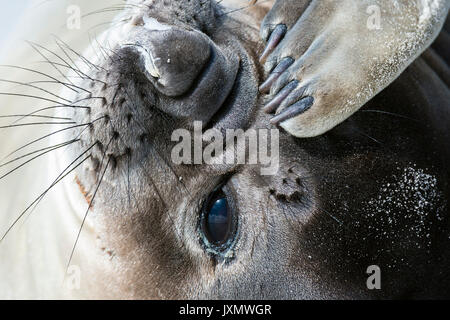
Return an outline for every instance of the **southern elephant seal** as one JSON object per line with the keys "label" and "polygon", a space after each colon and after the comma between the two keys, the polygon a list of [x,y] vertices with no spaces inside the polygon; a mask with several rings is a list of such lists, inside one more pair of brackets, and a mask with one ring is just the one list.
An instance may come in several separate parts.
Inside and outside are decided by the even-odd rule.
{"label": "southern elephant seal", "polygon": [[[268,98],[257,92],[266,75],[258,60],[263,47],[259,40],[259,26],[267,11],[265,6],[257,6],[240,11],[241,1],[130,1],[108,30],[99,37],[83,55],[60,42],[60,59],[36,46],[55,68],[68,63],[69,75],[60,79],[63,93],[51,91],[59,97],[44,96],[60,102],[54,116],[70,122],[71,129],[54,128],[44,151],[53,157],[44,165],[27,171],[28,163],[2,179],[10,183],[2,194],[3,203],[10,204],[31,193],[31,200],[15,210],[5,210],[8,218],[3,227],[6,236],[1,243],[0,294],[5,297],[145,298],[262,298],[291,299],[434,297],[448,297],[449,235],[448,205],[449,193],[448,146],[449,96],[445,62],[430,51],[416,61],[394,82],[349,119],[322,136],[310,139],[298,139],[285,132],[279,132],[279,171],[274,175],[261,175],[261,164],[175,164],[170,157],[177,142],[171,139],[174,131],[182,129],[192,133],[194,121],[201,120],[206,128],[271,130],[270,117],[261,110]],[[382,271],[381,290],[368,290],[366,269],[375,265]],[[8,229],[20,215],[30,216],[22,228],[16,223],[13,229]],[[61,286],[65,272],[75,284]],[[79,286],[72,276],[79,271]],[[24,176],[30,177],[28,184],[20,183]],[[32,135],[29,144],[42,135]]]}

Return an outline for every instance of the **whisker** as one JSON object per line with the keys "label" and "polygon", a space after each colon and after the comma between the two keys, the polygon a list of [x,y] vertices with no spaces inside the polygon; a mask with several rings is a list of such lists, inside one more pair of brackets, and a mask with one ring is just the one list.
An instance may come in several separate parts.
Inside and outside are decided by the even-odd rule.
{"label": "whisker", "polygon": [[[74,245],[72,249],[66,269],[66,274],[69,267],[77,244],[82,230],[86,220],[88,214],[94,202],[96,196],[105,174],[109,166],[111,159],[111,157],[109,157],[105,167],[99,181],[93,194],[93,196],[90,202],[89,203],[88,207],[84,216],[75,241]],[[109,142],[103,154],[102,159],[100,166],[100,168],[102,168],[105,157],[111,143],[113,141],[113,137],[112,137]]]}
{"label": "whisker", "polygon": [[54,38],[55,37],[57,43],[59,41],[64,47],[73,53],[81,59],[87,66],[91,66],[97,69],[97,70],[101,69],[104,71],[106,71],[107,70],[93,63],[89,60],[83,55],[73,49],[65,42],[60,38],[57,35],[53,34]]}
{"label": "whisker", "polygon": [[[46,80],[48,81],[42,80],[40,81],[34,81],[26,83],[28,84],[33,84],[48,83],[52,83],[65,85],[69,86],[74,87],[83,91],[90,94],[92,92],[84,88],[71,84],[66,83],[59,81],[54,81]],[[76,91],[77,93],[79,92],[77,91]]]}
{"label": "whisker", "polygon": [[137,6],[133,6],[129,4],[127,4],[122,6],[117,6],[105,7],[105,8],[93,11],[92,11],[81,16],[83,18],[89,17],[89,16],[101,13],[112,12],[118,11],[122,11],[125,9],[131,9]]}
{"label": "whisker", "polygon": [[66,177],[80,166],[85,161],[91,157],[91,155],[88,156],[84,159],[68,172],[64,174],[75,162],[90,150],[97,144],[95,143],[90,147],[73,161],[69,166],[67,166],[47,189],[40,195],[23,211],[21,213],[10,226],[4,234],[0,240],[0,244],[12,229],[17,223],[26,213],[33,205],[39,201],[56,185]]}
{"label": "whisker", "polygon": [[63,125],[74,124],[77,122],[73,122],[40,122],[31,123],[15,124],[4,126],[0,126],[0,129],[6,129],[18,127],[44,125]]}
{"label": "whisker", "polygon": [[76,73],[80,75],[80,74],[84,75],[83,74],[80,70],[79,72],[80,69],[70,56],[60,44],[58,41],[55,41],[56,44],[67,58],[68,58],[71,63],[71,65],[73,65],[77,71],[75,71]]}
{"label": "whisker", "polygon": [[46,119],[61,120],[72,120],[72,118],[59,117],[40,115],[27,115],[22,114],[18,115],[6,115],[0,116],[0,118],[16,118],[21,117],[22,120],[25,117],[44,118]]}
{"label": "whisker", "polygon": [[50,63],[57,72],[70,83],[73,84],[73,82],[67,77],[65,73],[60,70],[55,64],[51,63],[51,62],[36,46],[31,42],[27,41],[28,44],[42,57],[49,63]]}
{"label": "whisker", "polygon": [[10,156],[15,153],[33,144],[43,140],[49,137],[59,133],[65,131],[76,128],[81,127],[92,125],[95,122],[104,118],[104,116],[94,120],[91,122],[85,124],[81,124],[66,128],[61,129],[49,134],[43,136],[32,141],[17,149],[16,149],[7,155],[2,159],[2,161]]}
{"label": "whisker", "polygon": [[345,225],[344,224],[343,221],[342,221],[332,214],[326,210],[322,208],[320,210],[324,212],[341,226]]}
{"label": "whisker", "polygon": [[[79,75],[71,78],[77,78],[85,80],[89,80],[93,82],[98,82],[107,85],[107,83],[101,80],[93,78],[86,74],[81,72],[82,75],[84,75],[84,77]],[[62,64],[57,62],[51,61],[38,61],[40,62],[49,64],[53,64],[56,66],[57,66],[75,71],[76,71],[73,67]],[[68,79],[71,76],[67,76]]]}
{"label": "whisker", "polygon": [[[31,43],[36,46],[43,49],[57,57],[60,60],[65,64],[61,64],[56,62],[50,61],[46,56],[42,56],[47,60],[43,62],[49,63],[55,66],[58,66],[71,69],[72,70],[80,76],[80,78],[84,79],[88,79],[92,81],[103,82],[104,84],[104,82],[97,79],[93,79],[88,75],[80,70],[75,64],[71,65],[65,60],[57,54],[54,52],[38,44],[30,42]],[[59,46],[58,42],[56,41],[57,45]],[[64,77],[67,79],[67,76]],[[64,49],[63,52],[65,52]],[[79,75],[81,74],[82,76]]]}
{"label": "whisker", "polygon": [[[112,57],[112,55],[114,55],[118,56],[118,61],[123,61],[123,60],[120,55],[121,54],[118,54],[117,50],[113,50],[110,45],[108,41],[107,44],[110,47],[108,48],[100,44],[96,38],[96,40],[97,44],[101,50],[105,51],[104,52],[108,57],[110,59],[114,62],[117,62],[117,60],[114,60]],[[111,52],[111,55],[108,54],[107,51]]]}
{"label": "whisker", "polygon": [[[68,67],[78,74],[82,74],[83,75],[91,80],[94,80],[91,78],[80,70],[74,62],[72,65],[69,63],[59,55],[53,51],[45,47],[33,42],[29,41],[27,42],[50,53],[56,57],[60,60],[65,64],[64,66]],[[67,53],[61,47],[57,41],[55,41],[58,46],[63,52],[63,53]],[[51,62],[46,57],[45,57],[47,61]],[[73,61],[69,56],[69,61],[70,59],[73,63]]]}
{"label": "whisker", "polygon": [[62,108],[72,108],[77,109],[75,108],[86,109],[90,109],[90,107],[86,106],[67,105],[55,105],[57,106],[52,106],[39,109],[32,112],[13,122],[14,123],[16,123],[24,119],[24,118],[32,116],[44,111]]}
{"label": "whisker", "polygon": [[[71,66],[66,65],[61,63],[49,60],[45,60],[47,61],[36,61],[39,63],[44,63],[53,65],[55,67],[59,67],[74,71],[77,75],[75,76],[71,76],[67,75],[64,77],[68,80],[70,78],[74,78],[86,80],[89,80],[93,82],[95,81],[99,82],[103,82],[100,80],[94,79],[78,70],[79,69],[76,69]],[[73,84],[73,82],[70,83]]]}
{"label": "whisker", "polygon": [[105,98],[104,96],[87,96],[89,97],[82,98],[75,101],[73,101],[73,103],[77,103],[88,100],[95,99],[99,99],[101,100]]}
{"label": "whisker", "polygon": [[[74,160],[70,163],[62,173],[60,173],[56,179],[59,179],[56,183],[57,184],[58,182],[62,180],[58,178],[73,164],[85,154],[91,150],[97,143],[97,142],[92,145]],[[29,216],[32,214],[39,204],[43,199],[45,195],[45,193],[38,201],[38,202],[34,204],[33,208],[30,212],[28,216]],[[84,160],[83,159],[79,165],[85,161],[85,160],[89,159],[92,155],[88,155]],[[74,169],[76,169],[77,165]],[[71,171],[73,171],[72,169]]]}
{"label": "whisker", "polygon": [[[113,22],[111,21],[105,21],[107,22],[100,23],[95,25],[88,29],[88,32],[90,32],[95,29],[104,25],[109,25]],[[116,27],[127,22],[131,20],[131,18],[128,18],[117,21],[113,26],[112,24],[112,27]]]}
{"label": "whisker", "polygon": [[[17,161],[29,156],[45,150],[51,149],[57,147],[55,146],[60,146],[61,144],[51,146],[42,148],[31,152],[16,158],[5,163],[1,164],[0,163],[0,168]],[[63,143],[64,145],[68,145],[67,143]],[[73,140],[74,142],[78,140]]]}
{"label": "whisker", "polygon": [[53,80],[71,90],[77,93],[79,92],[71,87],[74,87],[79,89],[83,89],[79,87],[78,87],[72,83],[71,84],[67,84],[63,82],[62,82],[56,78],[42,72],[35,70],[18,66],[12,65],[0,65],[0,67],[6,67],[18,69],[41,75]]}
{"label": "whisker", "polygon": [[[96,52],[97,58],[100,58],[98,51],[100,52],[103,57],[104,60],[107,61],[109,56],[105,55],[104,49],[101,46],[98,41],[97,37],[94,34],[94,41],[96,42],[98,50],[93,50]],[[91,45],[92,49],[93,48],[95,47],[92,45],[92,37],[88,30],[88,32]]]}
{"label": "whisker", "polygon": [[131,205],[131,198],[130,181],[130,167],[131,157],[131,153],[128,153],[127,162],[127,186],[128,202],[129,208]]}
{"label": "whisker", "polygon": [[31,84],[29,84],[22,82],[15,81],[3,79],[0,79],[0,82],[4,82],[8,83],[21,85],[23,86],[27,86],[44,92],[53,96],[57,98],[65,101],[70,103],[71,101],[53,93],[48,90],[42,88]]}
{"label": "whisker", "polygon": [[362,131],[355,128],[356,131],[360,134],[364,136],[377,143],[378,144],[383,145],[383,143],[374,138]]}
{"label": "whisker", "polygon": [[420,121],[416,119],[412,118],[399,114],[385,111],[381,110],[361,110],[361,112],[366,112],[377,113],[394,116],[405,119],[413,121],[420,123]]}
{"label": "whisker", "polygon": [[[18,93],[4,92],[0,92],[0,95],[11,96],[15,96],[29,98],[45,101],[55,103],[58,105],[66,106],[70,106],[71,105],[61,103],[61,102],[43,97],[32,95],[22,94]],[[74,103],[76,103],[75,101]]]}
{"label": "whisker", "polygon": [[47,150],[36,156],[30,159],[16,167],[11,170],[5,174],[1,176],[0,175],[0,180],[8,176],[12,173],[16,171],[21,168],[27,164],[40,157],[50,152],[58,149],[71,144],[79,141],[79,139],[75,140],[73,140],[63,143],[57,145],[52,148],[53,149]]}

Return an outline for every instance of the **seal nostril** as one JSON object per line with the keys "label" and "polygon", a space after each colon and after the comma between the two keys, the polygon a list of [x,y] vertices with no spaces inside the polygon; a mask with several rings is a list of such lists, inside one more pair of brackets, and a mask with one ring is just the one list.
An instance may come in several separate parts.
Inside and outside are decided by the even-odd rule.
{"label": "seal nostril", "polygon": [[118,140],[120,136],[119,132],[115,131],[112,132],[112,137],[114,140]]}

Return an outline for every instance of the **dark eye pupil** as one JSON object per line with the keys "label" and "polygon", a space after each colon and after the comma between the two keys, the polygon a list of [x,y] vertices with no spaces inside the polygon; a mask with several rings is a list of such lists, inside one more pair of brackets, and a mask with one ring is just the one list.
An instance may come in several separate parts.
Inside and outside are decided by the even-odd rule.
{"label": "dark eye pupil", "polygon": [[206,216],[206,228],[208,239],[211,242],[216,245],[222,244],[227,240],[230,229],[230,217],[227,199],[225,196],[214,198],[210,205],[209,210]]}

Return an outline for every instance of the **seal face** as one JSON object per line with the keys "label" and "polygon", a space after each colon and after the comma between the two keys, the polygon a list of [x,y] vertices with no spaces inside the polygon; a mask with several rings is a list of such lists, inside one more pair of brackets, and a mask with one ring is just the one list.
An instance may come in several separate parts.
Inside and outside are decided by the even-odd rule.
{"label": "seal face", "polygon": [[[439,113],[449,95],[441,79],[420,59],[397,80],[352,117],[324,135],[309,139],[298,139],[283,131],[279,131],[279,170],[274,175],[261,175],[261,164],[176,164],[170,158],[176,143],[171,138],[175,130],[183,129],[190,133],[195,132],[197,120],[202,122],[201,131],[213,128],[222,133],[230,129],[270,129],[269,116],[260,110],[267,99],[257,91],[264,75],[258,59],[261,50],[258,26],[265,11],[234,9],[209,0],[153,1],[135,1],[118,19],[127,21],[113,27],[98,39],[99,47],[86,53],[86,70],[77,70],[79,91],[65,90],[63,95],[73,102],[66,115],[82,127],[67,133],[67,140],[78,140],[68,147],[73,159],[87,158],[73,170],[89,210],[80,209],[90,227],[82,231],[94,235],[98,241],[82,248],[82,261],[78,261],[85,275],[82,279],[82,294],[91,297],[139,298],[301,299],[356,298],[447,297],[449,285],[445,272],[450,261],[448,249],[450,238],[448,214],[449,185],[448,150],[448,113]],[[382,270],[382,290],[368,290],[366,269],[374,264]],[[436,84],[425,88],[423,82]],[[415,81],[418,74],[422,82]]]}

